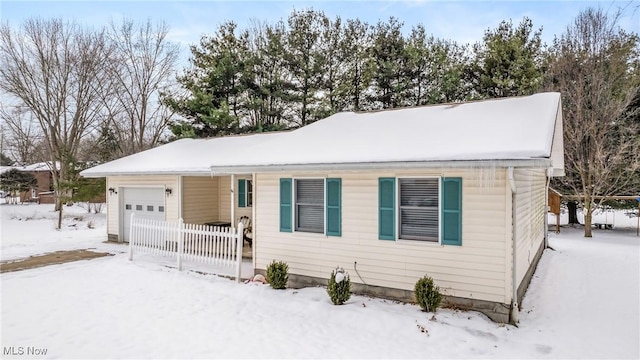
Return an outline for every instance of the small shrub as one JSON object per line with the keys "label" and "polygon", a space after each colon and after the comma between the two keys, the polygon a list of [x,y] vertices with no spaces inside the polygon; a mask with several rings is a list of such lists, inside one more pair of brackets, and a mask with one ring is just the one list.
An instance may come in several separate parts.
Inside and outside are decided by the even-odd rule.
{"label": "small shrub", "polygon": [[95,225],[93,221],[92,220],[87,223],[87,227],[90,229],[94,229],[95,227]]}
{"label": "small shrub", "polygon": [[285,289],[288,279],[288,266],[285,262],[281,261],[276,261],[274,260],[268,265],[267,270],[267,279],[272,288],[277,289]]}
{"label": "small shrub", "polygon": [[350,280],[348,273],[347,274],[343,268],[339,267],[332,271],[328,284],[327,291],[333,304],[336,305],[341,305],[348,301],[351,295],[351,291]]}
{"label": "small shrub", "polygon": [[415,294],[416,300],[419,306],[425,311],[432,312],[436,310],[440,305],[442,297],[439,291],[439,287],[435,285],[432,278],[426,275],[417,281],[415,285]]}

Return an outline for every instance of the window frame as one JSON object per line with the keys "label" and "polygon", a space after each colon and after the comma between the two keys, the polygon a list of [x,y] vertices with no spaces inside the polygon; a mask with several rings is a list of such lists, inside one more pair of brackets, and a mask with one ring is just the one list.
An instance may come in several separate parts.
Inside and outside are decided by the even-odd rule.
{"label": "window frame", "polygon": [[[442,182],[443,176],[396,176],[395,192],[396,196],[395,203],[397,211],[395,218],[396,226],[396,241],[405,242],[415,244],[435,244],[442,245]],[[401,180],[416,179],[437,179],[437,215],[438,219],[437,224],[437,240],[421,239],[416,237],[412,238],[403,238],[401,233],[402,229],[402,214],[401,197],[402,193],[401,186]]]}
{"label": "window frame", "polygon": [[[241,177],[237,179],[237,191],[234,192],[237,194],[236,204],[235,206],[240,209],[251,208],[253,204],[253,182],[251,178],[243,178]],[[251,191],[248,189],[251,188]]]}
{"label": "window frame", "polygon": [[244,179],[245,181],[245,207],[252,207],[253,203],[253,183],[252,179]]}
{"label": "window frame", "polygon": [[[292,213],[293,221],[292,228],[293,232],[298,232],[312,234],[316,234],[326,236],[326,177],[292,177]],[[298,214],[297,187],[297,180],[322,180],[322,204],[317,206],[322,206],[322,229],[319,231],[310,231],[307,229],[300,229],[298,226]]]}

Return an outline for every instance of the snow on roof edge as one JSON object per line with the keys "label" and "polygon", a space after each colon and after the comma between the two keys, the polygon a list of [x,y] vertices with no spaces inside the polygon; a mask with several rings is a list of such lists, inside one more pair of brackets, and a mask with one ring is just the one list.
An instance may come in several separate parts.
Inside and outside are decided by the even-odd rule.
{"label": "snow on roof edge", "polygon": [[509,167],[530,167],[547,168],[551,163],[549,158],[514,158],[512,159],[488,159],[466,160],[442,160],[408,161],[372,162],[340,163],[287,164],[259,165],[225,166],[211,166],[211,175],[244,174],[264,171],[268,172],[298,170],[304,171],[321,170],[358,170],[385,169],[435,168],[437,167],[466,168]]}

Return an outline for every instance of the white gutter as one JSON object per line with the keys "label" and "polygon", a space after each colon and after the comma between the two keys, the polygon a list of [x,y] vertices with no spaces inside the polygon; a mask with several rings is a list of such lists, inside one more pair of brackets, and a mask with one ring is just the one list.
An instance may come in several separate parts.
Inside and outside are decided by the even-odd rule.
{"label": "white gutter", "polygon": [[158,169],[154,170],[97,171],[86,170],[81,172],[81,176],[89,178],[96,178],[114,176],[160,175],[205,176],[221,176],[233,174],[249,174],[257,172],[271,172],[296,170],[305,171],[319,170],[323,171],[334,170],[343,170],[393,169],[434,168],[444,167],[455,168],[502,167],[519,167],[548,168],[552,161],[548,158],[524,158],[522,159],[495,159],[473,160],[454,160],[410,161],[361,162],[341,163],[323,163],[289,164],[243,165],[231,165],[219,166],[214,164],[207,168],[199,168],[162,170]]}
{"label": "white gutter", "polygon": [[298,164],[282,164],[221,166],[211,165],[211,173],[218,175],[241,174],[260,172],[269,172],[290,171],[294,170],[303,171],[329,171],[333,170],[342,171],[360,170],[395,169],[436,168],[446,167],[449,168],[471,168],[494,167],[517,167],[540,168],[548,168],[551,164],[551,160],[547,158],[528,158],[530,159],[462,160],[409,161],[373,162],[343,163],[320,163]]}
{"label": "white gutter", "polygon": [[517,237],[516,226],[516,197],[517,189],[514,177],[514,167],[510,166],[508,169],[508,179],[511,190],[512,206],[512,255],[513,259],[512,264],[512,296],[511,321],[516,325],[518,321],[519,311],[517,288],[517,252],[516,241]]}
{"label": "white gutter", "polygon": [[547,176],[546,180],[545,195],[545,204],[544,227],[545,225],[544,232],[544,249],[547,249],[549,247],[548,242],[548,234],[549,236],[548,228],[549,228],[548,224],[549,202],[549,195],[550,181],[553,174],[553,168],[550,167],[547,171],[546,176]]}
{"label": "white gutter", "polygon": [[80,173],[81,176],[87,178],[96,178],[112,176],[128,176],[151,175],[156,175],[160,176],[165,175],[172,175],[195,176],[211,176],[211,171],[209,167],[204,169],[194,170],[184,170],[176,169],[169,171],[160,171],[156,170],[148,171],[137,171],[133,170],[123,171],[111,171],[107,172],[103,171],[97,172],[86,172],[84,171]]}

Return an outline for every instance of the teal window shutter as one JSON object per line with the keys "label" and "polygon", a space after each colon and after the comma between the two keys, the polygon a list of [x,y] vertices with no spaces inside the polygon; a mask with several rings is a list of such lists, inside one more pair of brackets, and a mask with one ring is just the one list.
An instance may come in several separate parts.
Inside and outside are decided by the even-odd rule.
{"label": "teal window shutter", "polygon": [[395,199],[396,195],[395,184],[396,178],[379,178],[379,240],[395,240],[395,224],[396,220],[395,213]]}
{"label": "teal window shutter", "polygon": [[238,207],[242,208],[246,207],[246,180],[244,179],[239,179],[238,182]]}
{"label": "teal window shutter", "polygon": [[462,178],[442,178],[442,204],[441,208],[442,216],[442,245],[454,245],[461,246],[462,238]]}
{"label": "teal window shutter", "polygon": [[280,232],[292,232],[292,178],[281,178],[280,181]]}
{"label": "teal window shutter", "polygon": [[326,178],[326,235],[331,236],[341,236],[341,178]]}

